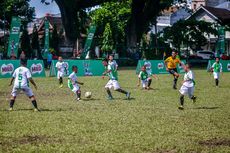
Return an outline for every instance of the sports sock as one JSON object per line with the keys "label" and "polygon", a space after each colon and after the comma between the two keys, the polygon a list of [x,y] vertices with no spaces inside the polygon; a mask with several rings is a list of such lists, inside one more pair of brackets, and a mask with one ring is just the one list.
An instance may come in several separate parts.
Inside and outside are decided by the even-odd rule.
{"label": "sports sock", "polygon": [[33,100],[32,103],[35,109],[36,108],[37,110],[37,104],[36,100]]}
{"label": "sports sock", "polygon": [[115,90],[122,93],[127,94],[127,92],[126,91],[122,89],[117,89],[119,90]]}
{"label": "sports sock", "polygon": [[63,79],[64,78],[60,77],[59,82],[59,84],[63,84]]}
{"label": "sports sock", "polygon": [[15,100],[10,100],[10,108],[13,108],[13,106],[15,102]]}
{"label": "sports sock", "polygon": [[178,77],[177,79],[175,76],[174,81],[174,86],[178,85],[177,84]]}
{"label": "sports sock", "polygon": [[108,89],[106,89],[107,93],[109,96],[110,97],[112,97],[111,91]]}
{"label": "sports sock", "polygon": [[148,80],[148,87],[150,87],[152,80],[150,80],[152,79]]}
{"label": "sports sock", "polygon": [[215,81],[216,86],[218,86],[219,82],[218,78],[217,80],[216,78]]}
{"label": "sports sock", "polygon": [[180,98],[180,103],[183,107],[184,103],[184,95],[181,95]]}
{"label": "sports sock", "polygon": [[77,98],[80,98],[81,96],[81,91],[77,91]]}

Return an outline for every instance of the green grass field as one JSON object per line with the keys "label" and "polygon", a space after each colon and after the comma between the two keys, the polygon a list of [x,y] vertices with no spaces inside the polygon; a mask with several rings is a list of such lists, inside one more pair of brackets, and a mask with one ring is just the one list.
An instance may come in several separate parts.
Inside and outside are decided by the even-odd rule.
{"label": "green grass field", "polygon": [[81,77],[78,79],[86,84],[82,88],[82,92],[89,91],[93,92],[93,99],[86,101],[78,102],[74,101],[75,96],[67,87],[65,78],[65,87],[59,90],[56,78],[35,78],[39,88],[35,93],[41,112],[33,112],[31,103],[22,93],[15,102],[15,111],[11,112],[7,112],[11,89],[8,85],[10,79],[0,79],[0,152],[7,152],[107,152],[105,153],[114,152],[121,153],[125,152],[136,153],[154,153],[199,152],[230,152],[230,74],[225,73],[222,78],[220,84],[220,88],[215,88],[213,77],[208,74],[205,70],[194,70],[197,82],[195,94],[198,98],[197,103],[193,104],[186,96],[185,103],[185,110],[178,110],[179,92],[172,89],[172,76],[168,75],[160,75],[158,80],[153,80],[152,87],[155,89],[148,91],[144,91],[136,87],[137,81],[137,77],[134,70],[120,70],[119,75],[120,85],[131,92],[132,100],[125,100],[123,95],[113,92],[114,100],[108,102],[104,89],[107,79],[103,80],[99,77]]}

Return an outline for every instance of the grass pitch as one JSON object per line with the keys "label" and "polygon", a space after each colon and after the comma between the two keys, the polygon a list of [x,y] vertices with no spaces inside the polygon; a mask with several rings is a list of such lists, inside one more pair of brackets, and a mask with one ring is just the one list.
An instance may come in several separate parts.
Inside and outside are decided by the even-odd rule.
{"label": "grass pitch", "polygon": [[[15,111],[11,112],[7,112],[11,89],[8,85],[10,79],[0,79],[0,152],[101,152],[115,152],[119,153],[124,152],[137,153],[141,152],[148,153],[157,152],[161,153],[190,152],[230,152],[230,74],[225,73],[220,82],[220,88],[215,88],[213,77],[203,70],[195,70],[196,84],[195,94],[198,98],[197,103],[193,104],[186,96],[185,103],[185,110],[178,110],[179,92],[172,89],[172,76],[168,75],[160,75],[158,80],[153,80],[152,87],[155,89],[148,91],[144,91],[136,87],[137,81],[137,77],[134,70],[121,70],[119,73],[119,81],[122,88],[131,91],[132,100],[124,100],[125,96],[121,94],[113,92],[114,100],[108,101],[104,89],[107,79],[102,80],[100,77],[81,77],[78,79],[86,84],[82,88],[82,93],[90,90],[93,94],[93,99],[76,103],[74,94],[67,87],[67,79],[65,79],[65,87],[59,90],[56,78],[34,78],[38,85],[38,91],[33,90],[37,98],[39,108],[43,111],[33,113],[31,104],[24,94],[19,95],[15,104]],[[180,76],[179,84],[182,79]]]}

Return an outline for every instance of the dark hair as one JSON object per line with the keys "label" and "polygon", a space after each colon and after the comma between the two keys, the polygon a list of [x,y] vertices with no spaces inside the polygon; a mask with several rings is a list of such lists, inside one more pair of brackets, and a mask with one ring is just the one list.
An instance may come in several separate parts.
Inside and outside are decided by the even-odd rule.
{"label": "dark hair", "polygon": [[27,65],[27,59],[20,59],[20,64],[23,65]]}
{"label": "dark hair", "polygon": [[73,71],[74,69],[75,68],[79,68],[75,65],[73,65],[72,68]]}
{"label": "dark hair", "polygon": [[108,62],[108,60],[109,59],[105,58],[101,61],[106,62]]}

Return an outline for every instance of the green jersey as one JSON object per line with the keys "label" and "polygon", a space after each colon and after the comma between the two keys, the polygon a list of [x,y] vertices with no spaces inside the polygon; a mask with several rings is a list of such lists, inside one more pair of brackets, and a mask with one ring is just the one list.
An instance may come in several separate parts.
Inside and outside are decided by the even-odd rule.
{"label": "green jersey", "polygon": [[142,80],[146,80],[149,76],[146,70],[145,72],[143,71],[142,70],[139,74],[139,78]]}
{"label": "green jersey", "polygon": [[222,70],[222,64],[220,63],[215,62],[212,66],[214,72],[221,72]]}
{"label": "green jersey", "polygon": [[112,80],[118,80],[118,74],[116,70],[114,65],[110,65],[110,63],[107,67],[107,70],[111,72],[108,73],[108,75],[111,81]]}

